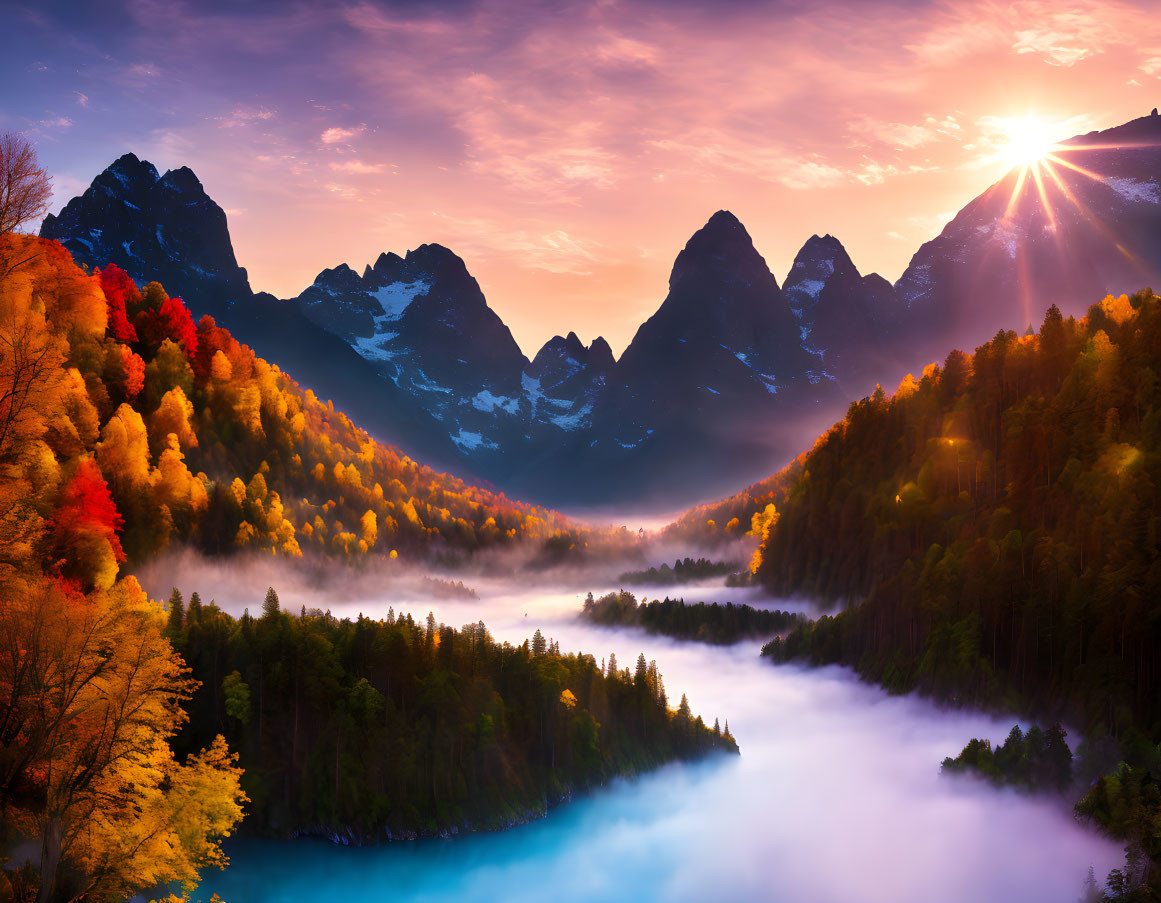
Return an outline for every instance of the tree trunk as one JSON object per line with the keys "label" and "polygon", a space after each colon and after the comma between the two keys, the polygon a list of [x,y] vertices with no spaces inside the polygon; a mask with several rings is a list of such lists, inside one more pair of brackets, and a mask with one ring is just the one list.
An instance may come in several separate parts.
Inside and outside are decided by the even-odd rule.
{"label": "tree trunk", "polygon": [[62,853],[63,825],[60,817],[54,816],[49,818],[42,834],[42,840],[40,870],[40,886],[37,897],[37,903],[47,903],[52,899],[59,865]]}

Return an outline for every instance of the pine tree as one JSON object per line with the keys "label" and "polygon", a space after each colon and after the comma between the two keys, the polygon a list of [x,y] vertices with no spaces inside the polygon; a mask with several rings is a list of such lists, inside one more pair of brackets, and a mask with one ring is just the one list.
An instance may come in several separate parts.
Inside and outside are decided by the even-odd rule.
{"label": "pine tree", "polygon": [[202,605],[199,593],[195,591],[190,597],[185,619],[187,624],[192,624],[200,621],[202,613]]}
{"label": "pine tree", "polygon": [[168,605],[168,616],[165,634],[172,642],[181,636],[185,610],[184,598],[178,588],[174,587],[171,594]]}
{"label": "pine tree", "polygon": [[265,620],[272,620],[280,613],[280,604],[278,596],[273,587],[268,587],[262,607],[262,618]]}
{"label": "pine tree", "polygon": [[533,655],[538,656],[546,655],[547,643],[539,627],[534,633],[531,647]]}
{"label": "pine tree", "polygon": [[644,687],[646,679],[648,666],[643,652],[639,654],[636,664],[634,676],[634,684],[639,687]]}

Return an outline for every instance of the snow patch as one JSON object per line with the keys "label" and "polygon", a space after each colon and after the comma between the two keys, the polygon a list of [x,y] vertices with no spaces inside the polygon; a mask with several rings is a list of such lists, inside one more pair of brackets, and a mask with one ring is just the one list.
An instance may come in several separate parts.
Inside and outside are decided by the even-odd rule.
{"label": "snow patch", "polygon": [[479,432],[468,431],[461,428],[457,434],[451,437],[453,442],[462,450],[466,452],[471,452],[480,448],[491,449],[498,449],[499,447],[496,443],[487,439]]}
{"label": "snow patch", "polygon": [[474,408],[483,412],[493,412],[498,408],[509,414],[515,415],[519,413],[519,400],[508,396],[497,396],[487,389],[483,389],[470,400]]}
{"label": "snow patch", "polygon": [[590,402],[574,413],[554,416],[548,418],[551,423],[564,430],[568,431],[572,431],[580,428],[586,424],[586,419],[592,410],[592,406]]}
{"label": "snow patch", "polygon": [[784,288],[784,292],[791,302],[793,312],[795,303],[800,304],[817,303],[822,290],[825,286],[825,279],[804,279],[791,286]]}
{"label": "snow patch", "polygon": [[627,443],[617,438],[613,440],[620,446],[625,449],[631,449],[636,447],[642,443],[647,437],[653,433],[653,429],[648,429],[642,437],[636,440]]}
{"label": "snow patch", "polygon": [[415,298],[425,296],[430,290],[432,284],[423,280],[419,280],[409,283],[403,283],[399,282],[391,283],[371,293],[384,312],[381,317],[376,317],[376,320],[395,320],[400,318]]}
{"label": "snow patch", "polygon": [[[387,326],[398,321],[407,307],[415,298],[425,295],[430,289],[430,283],[420,280],[412,283],[392,283],[371,294],[378,302],[383,312],[373,317],[373,332],[371,336],[357,338],[350,342],[352,348],[366,360],[377,361],[389,361],[395,353],[385,348],[384,344],[398,335],[397,331],[389,330]],[[333,297],[338,294],[335,288],[316,282],[315,287]],[[438,386],[433,383],[428,386],[420,385],[413,381],[417,388],[446,392],[452,391]]]}
{"label": "snow patch", "polygon": [[526,373],[522,373],[521,380],[521,386],[523,391],[529,400],[531,409],[531,419],[535,420],[539,402],[544,396],[540,386],[540,381],[539,377],[534,378]]}
{"label": "snow patch", "polygon": [[1157,204],[1161,203],[1161,186],[1154,182],[1141,182],[1128,178],[1108,178],[1104,180],[1107,185],[1127,200],[1137,203],[1150,203]]}

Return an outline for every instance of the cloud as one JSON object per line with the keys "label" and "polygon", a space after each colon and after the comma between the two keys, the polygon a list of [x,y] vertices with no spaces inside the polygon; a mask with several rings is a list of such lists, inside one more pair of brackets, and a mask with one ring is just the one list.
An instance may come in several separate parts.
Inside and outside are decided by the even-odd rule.
{"label": "cloud", "polygon": [[958,140],[961,136],[962,129],[956,118],[950,114],[940,118],[929,115],[925,116],[922,123],[908,123],[885,121],[865,115],[848,123],[847,129],[853,135],[892,146],[896,148],[909,150],[943,140],[953,139]]}
{"label": "cloud", "polygon": [[330,162],[330,168],[336,171],[346,172],[360,175],[381,173],[387,170],[387,164],[377,163],[366,163],[360,160],[355,159],[339,162]]}
{"label": "cloud", "polygon": [[1034,53],[1042,56],[1052,65],[1070,67],[1095,54],[1102,52],[1102,48],[1084,45],[1077,40],[1077,35],[1068,33],[1036,29],[1027,29],[1016,33],[1012,49],[1018,54]]}
{"label": "cloud", "polygon": [[266,122],[275,117],[276,111],[263,107],[236,106],[230,113],[215,117],[221,128],[233,128],[248,125],[255,122]]}
{"label": "cloud", "polygon": [[150,62],[140,62],[123,67],[116,77],[120,83],[130,87],[143,87],[160,79],[162,74],[160,68]]}
{"label": "cloud", "polygon": [[72,91],[78,105],[82,107],[88,107],[89,96],[79,91]]}
{"label": "cloud", "polygon": [[939,171],[940,167],[933,165],[926,165],[918,163],[902,166],[898,166],[894,164],[881,164],[867,156],[859,169],[851,171],[851,176],[860,183],[868,186],[881,184],[891,177],[919,173]]}
{"label": "cloud", "polygon": [[347,141],[364,131],[364,127],[361,126],[352,128],[330,127],[320,134],[320,140],[326,145],[336,144]]}
{"label": "cloud", "polygon": [[1155,76],[1161,79],[1161,56],[1153,56],[1146,59],[1139,65],[1139,69],[1147,75]]}
{"label": "cloud", "polygon": [[571,234],[565,230],[544,228],[513,229],[499,220],[481,217],[460,217],[436,214],[439,228],[465,257],[484,258],[499,255],[518,261],[521,267],[557,274],[590,275],[595,264],[609,265],[615,256],[599,242]]}

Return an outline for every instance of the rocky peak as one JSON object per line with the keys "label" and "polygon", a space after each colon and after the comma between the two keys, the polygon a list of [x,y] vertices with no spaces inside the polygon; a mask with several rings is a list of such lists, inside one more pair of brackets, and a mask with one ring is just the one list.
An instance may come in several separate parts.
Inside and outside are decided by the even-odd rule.
{"label": "rocky peak", "polygon": [[742,282],[748,285],[757,279],[768,280],[777,291],[777,283],[770,274],[765,261],[757,252],[745,227],[732,213],[720,209],[690,239],[675,261],[670,278],[670,292],[675,292],[690,280],[699,280],[710,277],[719,282]]}
{"label": "rocky peak", "polygon": [[602,336],[598,336],[590,345],[588,349],[590,366],[597,370],[608,371],[614,366],[615,360],[610,346]]}
{"label": "rocky peak", "polygon": [[828,234],[822,237],[813,234],[798,253],[783,285],[783,291],[792,307],[798,310],[814,306],[818,301],[824,288],[833,281],[854,281],[862,278],[839,240]]}

